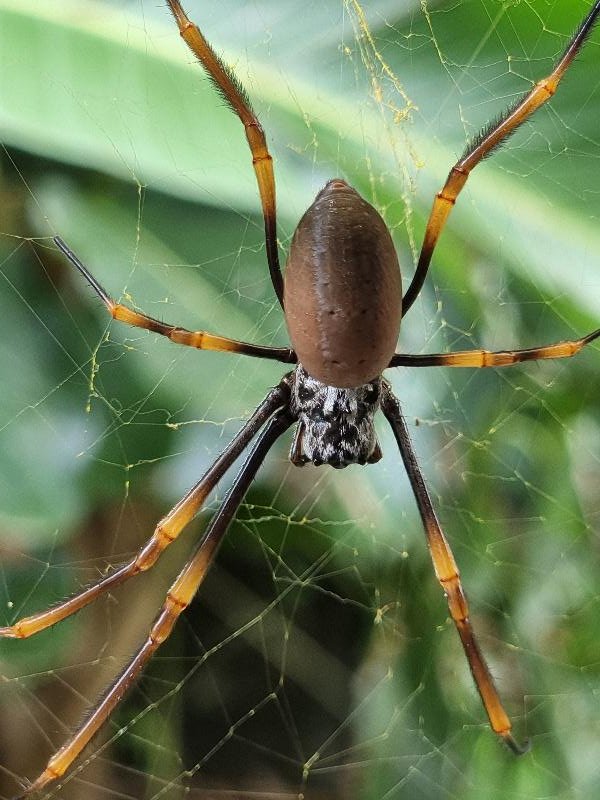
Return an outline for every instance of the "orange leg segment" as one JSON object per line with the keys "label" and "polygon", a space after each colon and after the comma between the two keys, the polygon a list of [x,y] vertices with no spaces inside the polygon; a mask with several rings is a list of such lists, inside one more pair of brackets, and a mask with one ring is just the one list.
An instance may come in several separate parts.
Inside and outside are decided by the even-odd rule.
{"label": "orange leg segment", "polygon": [[469,608],[461,583],[459,571],[450,547],[438,521],[412,447],[404,419],[398,401],[391,392],[388,385],[384,383],[382,397],[382,409],[392,428],[419,508],[436,576],[446,595],[450,614],[456,627],[478,691],[494,732],[498,734],[515,754],[523,754],[529,747],[518,744],[511,733],[512,725],[503,706],[489,669],[477,643],[469,616]]}
{"label": "orange leg segment", "polygon": [[148,637],[123,671],[102,697],[96,706],[61,748],[51,757],[42,773],[21,795],[21,799],[40,791],[62,777],[83,749],[107,719],[155,652],[171,633],[178,618],[195,596],[211,564],[233,518],[253,478],[273,443],[290,425],[293,421],[286,411],[280,411],[266,426],[227,494],[220,509],[213,518],[201,542],[168,591],[166,599],[152,626]]}
{"label": "orange leg segment", "polygon": [[597,0],[569,42],[550,75],[540,81],[514,105],[509,107],[498,120],[482,130],[470,145],[465,154],[451,169],[445,184],[434,200],[423,241],[415,274],[402,302],[403,314],[409,309],[420,292],[427,274],[435,247],[449,215],[472,170],[497,147],[504,141],[542,105],[550,99],[556,91],[558,84],[584,44],[600,14],[600,0]]}
{"label": "orange leg segment", "polygon": [[264,220],[267,256],[272,283],[279,302],[283,307],[283,281],[278,258],[276,223],[276,194],[272,158],[267,147],[265,135],[246,93],[235,75],[216,54],[197,26],[189,19],[178,0],[167,0],[169,6],[177,23],[182,37],[192,52],[199,60],[227,104],[239,118],[243,125],[252,156],[252,160],[260,195]]}
{"label": "orange leg segment", "polygon": [[266,347],[236,340],[201,331],[190,331],[184,328],[167,324],[114,301],[103,287],[68,246],[60,237],[54,237],[54,242],[68,259],[78,270],[102,300],[112,317],[127,324],[154,332],[167,337],[175,343],[193,347],[203,350],[223,351],[279,361],[285,363],[296,363],[297,359],[294,351],[289,348]]}
{"label": "orange leg segment", "polygon": [[579,339],[558,342],[534,348],[510,351],[491,351],[478,349],[445,353],[429,354],[395,354],[390,361],[389,367],[403,366],[408,367],[444,366],[449,367],[472,367],[476,368],[509,366],[522,362],[549,359],[568,358],[574,356],[584,347],[600,337],[600,328]]}
{"label": "orange leg segment", "polygon": [[12,625],[0,628],[0,637],[11,638],[27,638],[72,615],[102,595],[134,576],[153,567],[163,552],[177,537],[198,512],[214,487],[247,446],[257,432],[274,412],[288,403],[289,391],[285,377],[281,384],[271,391],[244,426],[203,476],[158,524],[152,535],[131,560],[96,583],[74,596],[45,611],[20,619]]}

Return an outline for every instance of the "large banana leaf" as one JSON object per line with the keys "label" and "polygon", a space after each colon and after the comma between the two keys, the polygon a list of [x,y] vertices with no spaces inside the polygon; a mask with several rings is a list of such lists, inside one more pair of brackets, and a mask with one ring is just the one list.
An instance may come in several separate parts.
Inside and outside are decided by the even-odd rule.
{"label": "large banana leaf", "polygon": [[[401,370],[387,374],[402,401],[436,506],[461,566],[477,630],[520,737],[531,736],[533,752],[516,761],[490,733],[428,558],[413,500],[392,440],[381,426],[384,461],[367,469],[300,471],[288,465],[284,444],[270,455],[195,606],[106,730],[113,745],[102,751],[102,736],[89,748],[90,763],[55,796],[201,797],[209,786],[240,794],[373,798],[588,798],[599,789],[598,618],[598,353],[591,348],[574,360],[491,371]],[[0,512],[4,617],[7,623],[76,590],[134,551],[169,507],[200,475],[284,370],[283,366],[185,349],[107,320],[101,305],[60,257],[50,237],[62,235],[111,293],[164,320],[267,344],[287,344],[284,321],[268,281],[257,192],[243,131],[184,47],[165,8],[152,3],[0,1],[1,277]],[[265,128],[276,165],[282,253],[301,214],[326,179],[341,174],[378,206],[393,231],[406,283],[410,278],[433,195],[471,135],[546,72],[588,7],[588,3],[406,2],[188,2],[188,9],[247,88]],[[600,67],[596,32],[552,102],[474,173],[443,234],[426,288],[404,323],[399,347],[408,352],[529,346],[584,334],[598,325]],[[189,533],[162,570],[37,638],[0,643],[4,681],[0,797],[16,794],[18,776],[33,776],[141,639],[194,536]]]}

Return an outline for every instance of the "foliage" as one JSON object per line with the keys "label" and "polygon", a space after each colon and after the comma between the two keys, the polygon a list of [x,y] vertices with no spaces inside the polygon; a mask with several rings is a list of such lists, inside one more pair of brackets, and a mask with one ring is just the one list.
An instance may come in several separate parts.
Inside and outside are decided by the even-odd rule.
{"label": "foliage", "polygon": [[[201,789],[351,798],[565,798],[594,796],[600,784],[595,754],[599,744],[598,490],[600,441],[597,347],[571,360],[491,371],[401,370],[388,376],[402,400],[425,474],[462,571],[478,632],[520,736],[531,736],[533,753],[514,760],[491,735],[429,561],[413,501],[390,435],[381,427],[384,461],[367,469],[297,471],[286,461],[286,444],[274,449],[248,497],[198,600],[108,727],[89,749],[90,764],[55,795],[162,797],[203,796]],[[190,352],[107,320],[100,305],[59,255],[50,237],[60,233],[111,293],[164,320],[265,344],[287,343],[285,326],[268,280],[255,183],[242,130],[182,47],[167,13],[154,5],[0,0],[0,170],[0,374],[0,527],[4,620],[43,608],[125,559],[217,454],[284,369],[223,354]],[[469,136],[546,72],[589,4],[579,2],[502,4],[488,0],[432,3],[351,2],[299,3],[188,2],[189,10],[246,85],[266,128],[276,163],[282,247],[317,189],[332,175],[343,175],[382,210],[397,242],[405,281],[409,280],[432,198]],[[407,352],[528,346],[581,335],[599,325],[598,120],[600,70],[596,32],[554,100],[473,175],[440,242],[426,291],[406,319],[399,346]],[[0,797],[15,794],[17,777],[32,776],[142,638],[174,573],[222,496],[224,485],[161,568],[34,640],[2,643],[4,732],[0,732]]]}

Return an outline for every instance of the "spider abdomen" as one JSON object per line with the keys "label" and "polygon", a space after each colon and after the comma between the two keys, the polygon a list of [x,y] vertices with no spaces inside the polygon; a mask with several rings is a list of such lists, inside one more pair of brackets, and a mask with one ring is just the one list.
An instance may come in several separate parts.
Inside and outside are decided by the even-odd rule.
{"label": "spider abdomen", "polygon": [[335,179],[327,184],[301,219],[291,243],[284,279],[284,300],[287,328],[299,361],[311,376],[333,387],[349,388],[365,385],[385,369],[395,351],[401,322],[402,294],[400,272],[396,252],[389,232],[380,214],[343,180]]}

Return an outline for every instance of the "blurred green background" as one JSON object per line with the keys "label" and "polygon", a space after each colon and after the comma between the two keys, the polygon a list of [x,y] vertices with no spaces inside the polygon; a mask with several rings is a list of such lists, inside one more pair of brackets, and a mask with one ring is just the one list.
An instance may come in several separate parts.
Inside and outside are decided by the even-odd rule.
{"label": "blurred green background", "polygon": [[[417,800],[428,798],[590,798],[600,792],[600,605],[599,350],[594,345],[575,359],[496,370],[397,370],[387,375],[400,399],[439,515],[459,561],[477,632],[520,739],[531,738],[532,752],[514,759],[491,734],[430,562],[414,503],[391,437],[380,420],[384,461],[367,468],[297,470],[287,462],[288,437],[268,456],[195,603],[65,783],[47,796],[66,798],[288,797]],[[156,336],[110,322],[97,299],[54,248],[51,236],[62,236],[113,295],[167,321],[265,344],[287,344],[285,326],[268,279],[257,192],[243,133],[183,46],[163,3],[0,0],[0,501],[0,625],[41,609],[84,586],[133,553],[163,514],[203,472],[282,373],[284,366],[176,347]],[[186,0],[187,9],[248,89],[268,135],[276,165],[281,246],[284,252],[299,218],[325,180],[342,175],[379,208],[394,234],[406,283],[410,278],[432,197],[471,135],[547,72],[590,4],[579,0],[408,2]],[[552,102],[472,175],[440,242],[426,288],[404,323],[399,347],[405,352],[524,347],[582,335],[600,325],[600,32],[595,33]],[[64,623],[25,642],[1,642],[0,798],[14,796],[23,778],[33,778],[143,638],[169,584],[226,489],[226,481],[160,566]]]}

